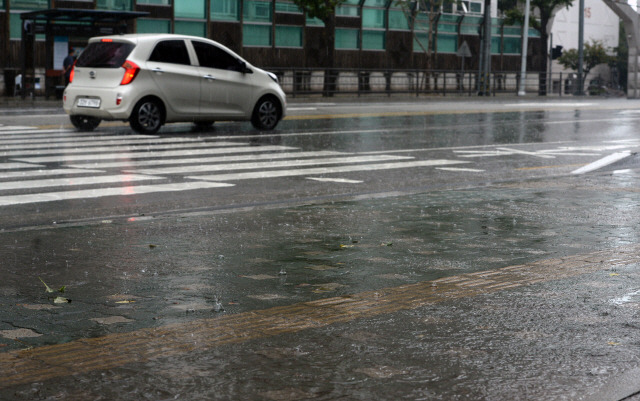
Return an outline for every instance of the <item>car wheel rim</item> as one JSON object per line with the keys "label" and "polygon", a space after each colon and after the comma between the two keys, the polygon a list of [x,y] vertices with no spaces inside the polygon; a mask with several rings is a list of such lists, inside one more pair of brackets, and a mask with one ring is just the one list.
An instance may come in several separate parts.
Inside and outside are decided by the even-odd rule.
{"label": "car wheel rim", "polygon": [[265,101],[260,105],[259,110],[259,117],[261,124],[265,127],[270,127],[274,126],[277,122],[278,116],[278,110],[274,103],[270,101]]}
{"label": "car wheel rim", "polygon": [[153,103],[144,103],[140,108],[138,115],[138,120],[141,125],[149,129],[155,129],[160,123],[160,111],[158,107]]}

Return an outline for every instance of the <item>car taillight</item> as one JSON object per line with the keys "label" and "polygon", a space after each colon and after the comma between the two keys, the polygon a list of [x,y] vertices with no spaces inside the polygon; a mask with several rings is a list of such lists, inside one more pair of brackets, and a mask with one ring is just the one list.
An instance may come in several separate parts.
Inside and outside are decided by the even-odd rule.
{"label": "car taillight", "polygon": [[75,66],[74,64],[71,68],[71,70],[69,78],[69,83],[72,83],[74,78],[75,70]]}
{"label": "car taillight", "polygon": [[139,66],[132,62],[128,60],[121,66],[126,69],[120,85],[126,85],[132,82],[140,70]]}

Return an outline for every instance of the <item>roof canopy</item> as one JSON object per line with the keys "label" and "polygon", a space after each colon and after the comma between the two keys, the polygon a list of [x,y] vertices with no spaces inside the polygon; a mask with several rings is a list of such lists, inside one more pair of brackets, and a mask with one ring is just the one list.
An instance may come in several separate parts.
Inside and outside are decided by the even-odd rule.
{"label": "roof canopy", "polygon": [[48,23],[53,21],[62,22],[85,22],[94,23],[98,22],[103,23],[119,23],[125,20],[129,20],[148,15],[148,12],[116,11],[111,11],[87,9],[86,10],[76,9],[62,9],[50,9],[21,13],[20,15],[22,20],[32,20],[38,23]]}

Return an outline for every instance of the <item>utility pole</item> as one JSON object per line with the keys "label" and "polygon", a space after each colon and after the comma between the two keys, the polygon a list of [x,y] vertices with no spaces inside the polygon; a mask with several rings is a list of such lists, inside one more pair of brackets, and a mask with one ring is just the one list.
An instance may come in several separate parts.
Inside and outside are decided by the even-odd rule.
{"label": "utility pole", "polygon": [[490,85],[491,63],[491,0],[484,0],[484,9],[483,34],[481,54],[481,61],[478,94],[487,96],[490,95],[491,89]]}
{"label": "utility pole", "polygon": [[584,0],[580,0],[579,3],[580,11],[579,15],[579,19],[578,58],[578,84],[579,86],[577,94],[581,96],[584,95],[584,79],[583,72],[584,50],[584,9],[585,5]]}
{"label": "utility pole", "polygon": [[528,40],[529,20],[530,0],[526,0],[525,11],[524,26],[522,38],[522,44],[521,71],[519,88],[518,92],[518,96],[525,96],[525,86],[526,66],[528,47]]}

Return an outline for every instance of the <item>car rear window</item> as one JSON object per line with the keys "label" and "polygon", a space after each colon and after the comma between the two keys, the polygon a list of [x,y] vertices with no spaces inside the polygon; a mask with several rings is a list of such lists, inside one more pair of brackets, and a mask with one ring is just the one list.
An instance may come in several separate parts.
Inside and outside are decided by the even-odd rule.
{"label": "car rear window", "polygon": [[101,68],[120,68],[135,46],[133,44],[120,42],[95,42],[90,44],[81,54],[77,61],[76,66],[80,67]]}

